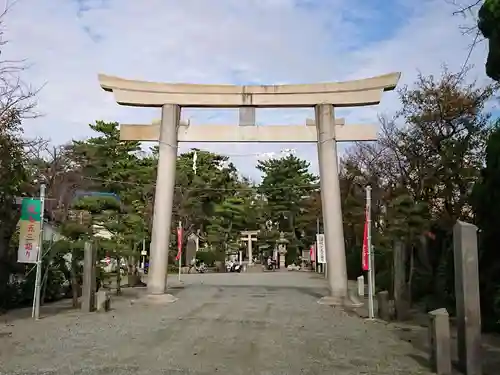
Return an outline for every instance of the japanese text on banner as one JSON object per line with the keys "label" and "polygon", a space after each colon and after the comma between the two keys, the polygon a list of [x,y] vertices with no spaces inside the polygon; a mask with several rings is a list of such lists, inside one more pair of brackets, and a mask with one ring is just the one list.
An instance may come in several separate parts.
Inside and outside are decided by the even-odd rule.
{"label": "japanese text on banner", "polygon": [[40,238],[41,224],[41,203],[39,199],[25,198],[22,202],[20,223],[19,221],[20,229],[19,237],[18,260],[19,263],[36,263],[38,256]]}
{"label": "japanese text on banner", "polygon": [[326,258],[325,239],[324,234],[317,234],[316,239],[317,237],[317,263],[322,264],[328,263],[327,262]]}

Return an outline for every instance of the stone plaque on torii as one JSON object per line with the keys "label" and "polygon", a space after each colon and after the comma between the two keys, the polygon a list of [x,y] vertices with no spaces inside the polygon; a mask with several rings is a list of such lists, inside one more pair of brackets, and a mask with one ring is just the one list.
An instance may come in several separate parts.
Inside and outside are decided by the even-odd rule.
{"label": "stone plaque on torii", "polygon": [[[162,108],[161,122],[156,125],[123,125],[120,130],[122,140],[159,140],[159,153],[150,259],[150,268],[148,278],[148,290],[150,294],[166,294],[166,285],[169,241],[171,221],[174,191],[178,142],[308,142],[317,144],[320,174],[321,197],[328,267],[328,276],[330,295],[321,299],[320,303],[337,304],[349,304],[345,249],[342,220],[341,201],[338,175],[337,142],[348,141],[376,141],[377,125],[344,125],[343,121],[335,120],[333,108],[378,105],[384,92],[394,90],[400,78],[400,72],[365,79],[334,83],[248,86],[197,84],[171,84],[130,80],[99,74],[100,85],[106,91],[113,92],[117,103],[128,106]],[[255,108],[280,108],[284,107],[314,107],[316,120],[300,125],[256,126],[255,121]],[[194,126],[180,120],[181,107],[240,108],[240,125],[214,125]]]}
{"label": "stone plaque on torii", "polygon": [[252,243],[253,242],[257,241],[257,237],[252,237],[258,235],[259,231],[257,230],[255,231],[242,231],[240,235],[245,236],[240,240],[242,241],[246,241],[247,243],[247,254],[249,261],[249,265],[253,264]]}

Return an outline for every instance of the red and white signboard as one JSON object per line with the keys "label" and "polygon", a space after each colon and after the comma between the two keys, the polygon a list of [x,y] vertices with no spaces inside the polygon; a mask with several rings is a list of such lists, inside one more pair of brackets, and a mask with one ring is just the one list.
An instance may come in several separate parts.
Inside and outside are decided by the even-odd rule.
{"label": "red and white signboard", "polygon": [[368,212],[366,209],[365,215],[364,232],[363,237],[362,258],[362,267],[363,271],[368,271],[369,269],[369,258],[368,237]]}
{"label": "red and white signboard", "polygon": [[311,262],[315,262],[316,260],[316,248],[314,244],[312,246],[311,244],[310,251],[310,260]]}

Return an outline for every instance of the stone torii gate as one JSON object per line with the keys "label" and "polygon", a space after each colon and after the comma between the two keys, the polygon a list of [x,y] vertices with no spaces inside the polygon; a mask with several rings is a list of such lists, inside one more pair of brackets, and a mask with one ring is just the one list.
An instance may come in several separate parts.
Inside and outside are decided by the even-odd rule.
{"label": "stone torii gate", "polygon": [[[169,240],[175,180],[175,174],[178,142],[317,142],[319,162],[321,195],[330,291],[330,295],[323,298],[320,302],[336,305],[349,304],[340,192],[336,141],[367,141],[376,140],[377,127],[373,125],[344,125],[343,121],[335,121],[333,108],[374,105],[379,104],[384,91],[394,90],[399,80],[400,72],[365,79],[334,83],[256,86],[180,84],[158,83],[130,80],[99,74],[100,85],[106,91],[112,92],[118,104],[129,106],[162,108],[161,122],[157,125],[122,125],[121,138],[125,140],[159,140],[159,154],[150,258],[148,288],[149,294],[166,294],[166,286]],[[255,126],[255,109],[260,107],[313,107],[315,111],[315,121],[307,121],[306,125],[278,126]],[[180,121],[181,107],[240,108],[240,126],[213,125],[201,126],[191,126]]]}
{"label": "stone torii gate", "polygon": [[249,258],[248,264],[251,265],[253,264],[252,243],[253,241],[257,241],[257,238],[252,236],[255,236],[259,234],[258,230],[254,231],[242,231],[241,234],[243,236],[240,241],[246,241],[247,243],[247,252],[248,260]]}

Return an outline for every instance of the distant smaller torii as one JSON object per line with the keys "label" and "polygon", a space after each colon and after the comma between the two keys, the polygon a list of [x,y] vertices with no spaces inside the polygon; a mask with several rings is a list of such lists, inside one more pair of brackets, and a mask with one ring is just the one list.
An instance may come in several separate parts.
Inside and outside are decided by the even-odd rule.
{"label": "distant smaller torii", "polygon": [[245,236],[240,240],[242,241],[246,241],[247,243],[247,252],[248,260],[249,258],[248,264],[251,265],[253,264],[252,243],[252,242],[257,241],[257,237],[252,237],[258,235],[259,231],[257,230],[255,231],[242,231],[240,235]]}

